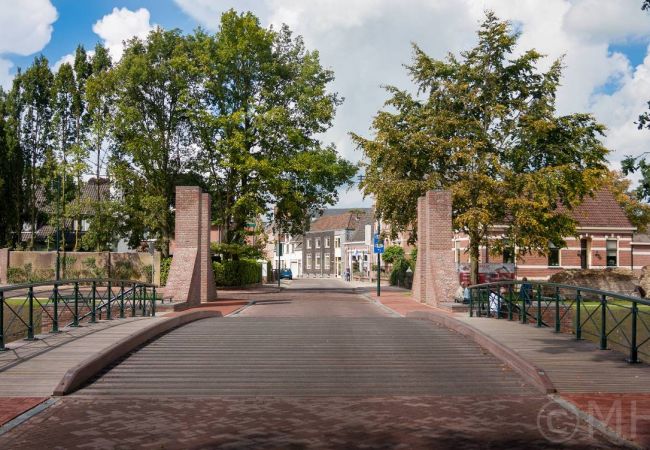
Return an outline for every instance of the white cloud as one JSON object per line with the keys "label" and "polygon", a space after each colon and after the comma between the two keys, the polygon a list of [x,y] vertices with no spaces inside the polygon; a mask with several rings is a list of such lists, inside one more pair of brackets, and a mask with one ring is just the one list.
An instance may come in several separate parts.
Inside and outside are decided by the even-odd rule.
{"label": "white cloud", "polygon": [[49,0],[0,0],[0,46],[0,53],[12,53],[22,55],[29,55],[42,49],[50,40],[52,32],[52,24],[57,20],[57,11]]}
{"label": "white cloud", "polygon": [[103,41],[113,60],[119,60],[122,55],[124,47],[123,42],[135,37],[144,39],[153,28],[150,22],[150,14],[148,10],[144,8],[133,11],[126,8],[114,8],[112,12],[104,16],[93,25],[92,29]]}
{"label": "white cloud", "polygon": [[[625,54],[610,52],[611,44],[650,43],[650,15],[641,11],[640,0],[460,0],[312,0],[265,0],[238,2],[238,10],[251,9],[265,25],[287,23],[293,31],[304,36],[307,47],[319,50],[322,63],[335,71],[336,79],[332,87],[347,99],[338,111],[334,127],[323,138],[334,143],[345,157],[355,160],[361,159],[347,135],[350,130],[370,136],[371,119],[387,97],[379,85],[392,84],[407,88],[412,87],[402,65],[411,61],[410,41],[414,41],[433,57],[442,58],[450,51],[456,53],[471,46],[475,41],[476,29],[486,9],[493,9],[500,18],[511,20],[521,33],[519,51],[535,48],[548,56],[540,68],[546,69],[554,59],[564,56],[565,67],[557,99],[558,113],[591,112],[609,128],[605,144],[612,149],[612,165],[616,167],[623,155],[650,151],[650,131],[638,131],[634,123],[650,98],[650,58],[646,57],[642,65],[633,68]],[[225,0],[174,0],[184,11],[206,27],[215,30],[221,13],[233,4]],[[341,203],[360,198],[355,193],[341,194]],[[608,86],[607,93],[602,93],[604,84]]]}
{"label": "white cloud", "polygon": [[3,89],[7,90],[11,87],[13,76],[10,71],[13,66],[12,62],[6,59],[0,58],[0,85]]}
{"label": "white cloud", "polygon": [[63,64],[67,63],[71,65],[74,65],[75,58],[75,54],[66,54],[57,61],[52,65],[52,70],[57,73],[59,69]]}

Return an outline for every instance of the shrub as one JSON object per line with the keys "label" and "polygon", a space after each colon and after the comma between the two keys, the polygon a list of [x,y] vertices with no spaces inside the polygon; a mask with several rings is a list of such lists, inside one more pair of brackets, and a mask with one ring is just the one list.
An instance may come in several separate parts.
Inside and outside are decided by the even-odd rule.
{"label": "shrub", "polygon": [[213,262],[213,270],[215,281],[218,286],[241,286],[251,284],[255,284],[261,282],[261,268],[257,260],[247,259],[233,261]]}
{"label": "shrub", "polygon": [[88,257],[81,262],[84,267],[84,277],[93,278],[106,278],[107,274],[105,268],[98,267],[95,258],[91,257]]}
{"label": "shrub", "polygon": [[55,277],[55,273],[53,269],[41,269],[33,270],[31,263],[27,263],[22,267],[12,267],[8,268],[7,277],[8,284],[26,283],[30,283],[53,280]]}
{"label": "shrub", "polygon": [[162,258],[160,268],[160,286],[164,286],[166,285],[172,260],[172,257],[165,257],[167,258]]}
{"label": "shrub", "polygon": [[404,250],[401,246],[397,245],[392,245],[385,248],[384,254],[382,256],[383,261],[389,264],[392,264],[399,259],[404,259]]}
{"label": "shrub", "polygon": [[413,271],[413,262],[402,258],[395,260],[390,276],[390,285],[397,285],[403,287],[410,288],[412,284],[412,272],[410,275],[407,271],[410,267]]}
{"label": "shrub", "polygon": [[132,261],[128,260],[119,260],[114,262],[111,268],[111,276],[113,279],[128,280],[135,280],[140,278],[141,274],[139,270],[133,265]]}

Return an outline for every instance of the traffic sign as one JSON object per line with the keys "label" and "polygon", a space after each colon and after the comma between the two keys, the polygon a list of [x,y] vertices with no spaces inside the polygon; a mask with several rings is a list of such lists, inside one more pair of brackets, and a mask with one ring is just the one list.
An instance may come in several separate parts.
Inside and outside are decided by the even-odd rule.
{"label": "traffic sign", "polygon": [[377,254],[383,254],[384,252],[384,242],[377,233],[374,236],[374,253]]}

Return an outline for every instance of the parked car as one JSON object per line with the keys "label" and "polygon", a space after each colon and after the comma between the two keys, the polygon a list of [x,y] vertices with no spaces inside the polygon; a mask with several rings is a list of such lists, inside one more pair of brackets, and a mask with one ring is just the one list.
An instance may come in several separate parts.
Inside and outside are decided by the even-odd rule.
{"label": "parked car", "polygon": [[292,274],[292,270],[288,268],[285,268],[280,271],[280,279],[287,279],[292,280],[293,276]]}

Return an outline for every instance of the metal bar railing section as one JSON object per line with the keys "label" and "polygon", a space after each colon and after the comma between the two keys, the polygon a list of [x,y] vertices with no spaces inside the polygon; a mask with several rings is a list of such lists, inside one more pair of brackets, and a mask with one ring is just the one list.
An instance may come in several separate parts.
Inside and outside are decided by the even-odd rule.
{"label": "metal bar railing section", "polygon": [[157,298],[155,285],[131,280],[91,279],[76,279],[13,285],[0,287],[0,351],[7,350],[6,343],[23,338],[29,340],[36,339],[39,334],[60,332],[62,327],[78,327],[84,322],[95,323],[105,317],[106,321],[118,317],[122,319],[128,316],[126,310],[131,309],[130,317],[143,316],[155,316]]}
{"label": "metal bar railing section", "polygon": [[574,333],[576,340],[587,339],[594,341],[601,350],[611,349],[626,353],[628,363],[639,363],[641,358],[650,362],[650,300],[630,295],[586,287],[546,282],[531,282],[516,280],[504,280],[499,282],[486,283],[470,286],[469,307],[469,317],[493,317],[499,319],[506,318],[510,321],[517,320],[525,324],[533,324],[537,327],[551,327],[555,333],[566,332]]}

